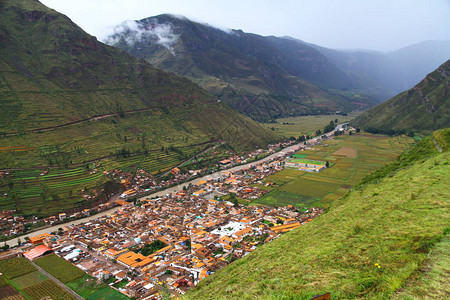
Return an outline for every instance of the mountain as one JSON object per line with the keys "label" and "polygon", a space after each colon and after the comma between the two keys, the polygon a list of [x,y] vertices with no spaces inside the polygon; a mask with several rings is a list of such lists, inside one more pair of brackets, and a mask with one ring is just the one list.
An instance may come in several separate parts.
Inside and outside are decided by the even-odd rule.
{"label": "mountain", "polygon": [[288,37],[284,38],[306,45],[310,46],[316,49],[328,59],[332,63],[356,81],[371,94],[382,97],[386,95],[390,97],[412,87],[418,82],[423,79],[425,75],[431,72],[437,68],[444,62],[450,58],[450,40],[432,41],[425,41],[414,45],[408,46],[392,52],[385,53],[373,51],[357,50],[352,51],[346,50],[338,50],[330,49]]}
{"label": "mountain", "polygon": [[438,129],[450,127],[450,59],[436,70],[425,77],[422,81],[412,88],[369,110],[361,115],[351,122],[355,126],[359,126],[370,132],[383,132],[388,133],[392,131],[430,131]]}
{"label": "mountain", "polygon": [[331,299],[445,299],[448,294],[448,257],[449,235],[448,220],[450,216],[448,188],[449,182],[448,169],[450,138],[450,129],[435,132],[401,155],[392,163],[378,171],[362,185],[332,204],[328,211],[313,221],[305,224],[260,247],[248,255],[223,268],[200,282],[198,286],[186,294],[185,299],[311,299],[316,295],[331,293]]}
{"label": "mountain", "polygon": [[374,99],[363,95],[357,83],[349,76],[334,65],[316,49],[289,40],[246,33],[240,30],[223,30],[188,20],[187,18],[165,14],[136,21],[125,22],[116,28],[114,33],[105,40],[108,44],[118,47],[137,57],[145,59],[157,67],[190,78],[216,96],[233,107],[257,120],[269,120],[280,116],[306,114],[328,113],[338,111],[347,112],[356,108],[364,108],[377,103]]}
{"label": "mountain", "polygon": [[[251,119],[238,113],[222,103],[190,80],[155,68],[145,61],[134,57],[118,49],[106,45],[86,33],[65,16],[33,0],[0,1],[0,168],[14,170],[12,174],[0,173],[0,209],[20,208],[30,214],[40,208],[43,214],[59,212],[62,207],[66,208],[83,204],[83,200],[79,194],[79,190],[98,189],[103,179],[93,173],[100,171],[108,171],[114,168],[132,170],[139,167],[156,174],[186,160],[209,145],[222,141],[226,141],[226,146],[239,151],[261,147],[280,138]],[[40,177],[41,172],[55,169],[62,169],[48,178]],[[61,177],[60,181],[52,183],[52,179]]]}
{"label": "mountain", "polygon": [[[201,108],[209,111],[220,122],[223,118],[217,114],[225,110],[228,118],[241,119],[260,130],[262,139],[266,138],[265,130],[253,122],[234,113],[217,102],[215,98],[187,79],[156,69],[146,62],[135,58],[117,49],[104,45],[84,32],[66,17],[44,6],[37,1],[27,0],[18,1],[2,1],[0,41],[2,41],[0,51],[1,76],[0,89],[2,96],[2,114],[0,118],[0,130],[5,134],[25,131],[38,128],[56,126],[99,115],[149,109],[160,110],[169,110],[181,107],[188,112]],[[210,131],[211,137],[215,137],[215,131]]]}

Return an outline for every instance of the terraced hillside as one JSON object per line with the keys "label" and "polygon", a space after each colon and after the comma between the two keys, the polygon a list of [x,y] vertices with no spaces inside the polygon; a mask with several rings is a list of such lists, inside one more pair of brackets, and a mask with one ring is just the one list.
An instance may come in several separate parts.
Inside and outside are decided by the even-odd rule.
{"label": "terraced hillside", "polygon": [[[417,146],[403,153],[394,163],[383,168],[371,175],[360,188],[351,192],[332,204],[328,211],[318,218],[284,235],[272,242],[264,245],[249,255],[233,263],[200,282],[199,286],[186,295],[187,299],[310,299],[315,295],[331,292],[332,299],[386,299],[390,298],[405,299],[443,299],[448,297],[448,253],[442,249],[448,242],[448,220],[450,216],[448,188],[449,184],[450,130],[446,128],[419,142]],[[440,145],[441,153],[434,144]]]}
{"label": "terraced hillside", "polygon": [[[280,139],[277,135],[219,102],[215,98],[187,79],[154,68],[146,62],[130,56],[121,51],[98,42],[95,37],[89,36],[68,18],[34,0],[0,1],[0,169],[12,171],[0,178],[0,209],[11,209],[18,208],[27,213],[42,209],[43,215],[83,204],[78,192],[85,187],[89,189],[98,188],[102,183],[102,171],[117,168],[133,169],[139,166],[152,173],[157,173],[180,163],[219,140],[238,150],[251,149]],[[50,169],[49,178],[39,174]],[[90,174],[96,168],[96,174]]]}

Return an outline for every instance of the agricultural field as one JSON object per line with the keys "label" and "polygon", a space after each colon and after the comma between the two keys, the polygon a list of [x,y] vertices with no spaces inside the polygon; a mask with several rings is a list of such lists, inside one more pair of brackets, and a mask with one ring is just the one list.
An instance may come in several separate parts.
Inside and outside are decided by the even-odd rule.
{"label": "agricultural field", "polygon": [[65,284],[71,289],[81,296],[86,299],[99,300],[104,299],[106,300],[113,299],[122,300],[129,298],[105,284],[98,284],[96,279],[91,277],[81,270],[69,262],[60,257],[55,254],[52,254],[35,260],[35,263]]}
{"label": "agricultural field", "polygon": [[320,115],[308,116],[290,117],[277,119],[275,123],[263,123],[262,125],[271,130],[286,137],[297,137],[301,135],[308,135],[315,134],[316,131],[319,130],[323,131],[324,127],[330,123],[330,121],[335,121],[337,118],[339,123],[350,121],[362,113],[363,112],[352,112],[346,116],[338,115]]}
{"label": "agricultural field", "polygon": [[[0,179],[0,210],[17,209],[20,213],[44,216],[55,214],[67,209],[84,206],[87,202],[79,195],[80,191],[87,189],[88,191],[99,190],[107,180],[102,172],[116,168],[126,171],[133,172],[137,169],[143,169],[153,175],[157,175],[174,167],[204,149],[207,145],[189,147],[181,147],[173,150],[165,149],[155,149],[145,154],[134,155],[126,157],[117,157],[105,159],[99,164],[92,163],[77,167],[60,169],[56,168],[46,169],[48,173],[44,175],[44,170],[38,169],[16,170],[7,176]],[[197,167],[196,163],[186,164],[185,168]]]}
{"label": "agricultural field", "polygon": [[76,299],[75,297],[69,294],[65,291],[59,286],[55,283],[49,279],[38,283],[32,286],[23,289],[24,293],[32,300],[38,300],[43,298],[49,296],[53,299],[69,300]]}
{"label": "agricultural field", "polygon": [[51,254],[38,259],[34,261],[36,264],[45,270],[57,279],[63,283],[66,283],[74,280],[86,274],[80,269],[74,266],[74,265],[60,257],[55,254]]}
{"label": "agricultural field", "polygon": [[92,300],[125,300],[129,298],[121,293],[113,289],[104,283],[98,284],[96,280],[88,275],[86,273],[85,275],[67,283],[67,286],[78,294],[85,299]]}
{"label": "agricultural field", "polygon": [[327,207],[332,202],[342,197],[367,174],[381,167],[394,160],[404,150],[410,147],[415,142],[412,138],[405,136],[388,137],[365,134],[340,136],[317,145],[308,150],[299,152],[297,156],[299,160],[316,160],[330,163],[330,167],[318,173],[306,172],[291,168],[287,168],[266,178],[265,183],[270,183],[270,186],[257,186],[271,192],[255,200],[251,204],[280,205],[292,205],[308,207],[312,206]]}
{"label": "agricultural field", "polygon": [[75,298],[60,287],[54,282],[41,273],[25,258],[21,257],[22,258],[13,258],[4,260],[0,260],[0,271],[3,275],[0,278],[0,299],[17,300],[27,299],[38,300],[48,296],[52,299],[71,300]]}
{"label": "agricultural field", "polygon": [[0,260],[0,272],[9,279],[11,279],[36,271],[36,268],[26,259],[22,257],[15,257],[17,258],[13,258],[4,260]]}

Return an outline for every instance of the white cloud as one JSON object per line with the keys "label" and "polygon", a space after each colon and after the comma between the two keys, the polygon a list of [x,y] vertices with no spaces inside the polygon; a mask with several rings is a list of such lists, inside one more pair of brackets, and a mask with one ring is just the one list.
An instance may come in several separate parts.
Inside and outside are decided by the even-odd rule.
{"label": "white cloud", "polygon": [[121,24],[113,28],[113,33],[108,36],[105,40],[105,43],[113,45],[118,42],[123,38],[129,45],[133,45],[137,42],[147,41],[150,42],[154,42],[164,47],[174,54],[173,47],[176,43],[178,41],[179,35],[175,34],[171,23],[159,24],[155,19],[146,25],[138,21],[133,21],[129,20],[121,23]]}

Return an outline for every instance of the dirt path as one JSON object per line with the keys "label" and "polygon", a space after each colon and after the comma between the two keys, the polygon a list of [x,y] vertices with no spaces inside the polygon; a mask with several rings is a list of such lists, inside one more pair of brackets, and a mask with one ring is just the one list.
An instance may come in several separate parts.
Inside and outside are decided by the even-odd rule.
{"label": "dirt path", "polygon": [[29,133],[48,131],[52,130],[66,127],[76,125],[87,122],[91,121],[95,121],[114,116],[118,116],[121,114],[130,114],[153,110],[158,109],[158,107],[155,107],[151,108],[146,108],[126,111],[118,113],[112,113],[100,115],[96,115],[89,118],[87,118],[59,125],[47,127],[33,129],[20,132],[3,133],[3,136],[12,136],[20,134]]}

